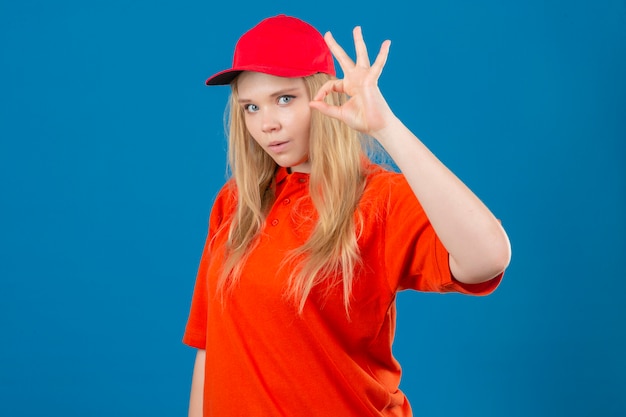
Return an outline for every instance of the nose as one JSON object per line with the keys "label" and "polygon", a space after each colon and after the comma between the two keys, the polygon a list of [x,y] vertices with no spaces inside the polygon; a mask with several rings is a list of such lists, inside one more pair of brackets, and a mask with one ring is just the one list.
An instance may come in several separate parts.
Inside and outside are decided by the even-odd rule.
{"label": "nose", "polygon": [[280,123],[278,118],[276,112],[271,109],[264,109],[262,113],[262,129],[264,133],[269,133],[280,129]]}

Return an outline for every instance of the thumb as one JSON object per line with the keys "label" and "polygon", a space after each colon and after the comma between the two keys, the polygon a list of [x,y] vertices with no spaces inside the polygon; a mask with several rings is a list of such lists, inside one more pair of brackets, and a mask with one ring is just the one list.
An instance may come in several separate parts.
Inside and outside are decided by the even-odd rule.
{"label": "thumb", "polygon": [[309,102],[309,106],[313,109],[317,110],[321,113],[332,118],[341,119],[341,110],[339,107],[330,105],[325,102],[326,101],[320,100],[314,100]]}

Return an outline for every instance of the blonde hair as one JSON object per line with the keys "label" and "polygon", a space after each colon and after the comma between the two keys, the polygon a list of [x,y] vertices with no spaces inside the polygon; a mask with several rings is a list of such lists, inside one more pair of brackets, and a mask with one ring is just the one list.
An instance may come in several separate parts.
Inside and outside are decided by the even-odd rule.
{"label": "blonde hair", "polygon": [[[336,286],[342,285],[344,306],[347,314],[355,275],[361,259],[357,242],[359,225],[357,207],[366,184],[365,154],[359,134],[340,121],[327,117],[316,111],[311,112],[309,155],[311,166],[309,185],[310,196],[317,215],[317,220],[310,235],[303,245],[290,253],[283,265],[292,268],[286,294],[295,301],[299,312],[303,311],[306,300],[317,285],[326,283],[327,292]],[[222,297],[236,286],[248,253],[254,248],[268,212],[276,198],[272,187],[277,166],[272,159],[255,141],[245,127],[243,109],[237,105],[238,94],[236,80],[233,84],[229,106],[228,147],[229,168],[236,187],[237,205],[230,225],[223,271],[218,281],[218,291]],[[303,77],[309,97],[313,96],[323,84],[332,78],[324,73]],[[329,104],[340,105],[348,99],[345,95],[333,93],[325,98]]]}

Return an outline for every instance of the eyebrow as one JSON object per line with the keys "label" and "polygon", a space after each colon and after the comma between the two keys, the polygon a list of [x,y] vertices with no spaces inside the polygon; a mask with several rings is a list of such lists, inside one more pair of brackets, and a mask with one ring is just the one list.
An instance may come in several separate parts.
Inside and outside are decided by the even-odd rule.
{"label": "eyebrow", "polygon": [[[271,94],[270,93],[270,97],[277,97],[290,94],[290,93],[294,93],[299,91],[301,87],[291,87],[293,88],[288,88],[279,90]],[[252,100],[240,97],[238,100],[238,103],[248,103],[252,102]]]}

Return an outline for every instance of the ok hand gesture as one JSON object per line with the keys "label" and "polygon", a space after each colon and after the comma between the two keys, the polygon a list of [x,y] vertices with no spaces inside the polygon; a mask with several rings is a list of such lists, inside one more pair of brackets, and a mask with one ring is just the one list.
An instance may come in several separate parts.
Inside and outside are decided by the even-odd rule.
{"label": "ok hand gesture", "polygon": [[[374,63],[370,65],[367,49],[362,35],[361,28],[357,26],[353,31],[356,53],[356,63],[352,60],[344,50],[335,40],[330,32],[326,33],[324,37],[327,44],[340,65],[344,75],[344,79],[332,80],[323,85],[311,101],[310,106],[326,115],[340,120],[357,131],[375,136],[375,133],[386,127],[394,116],[378,87],[378,80],[381,74],[387,58],[391,42],[388,40],[384,41]],[[344,93],[349,96],[349,100],[341,106],[331,106],[324,101],[324,97],[332,92]]]}

